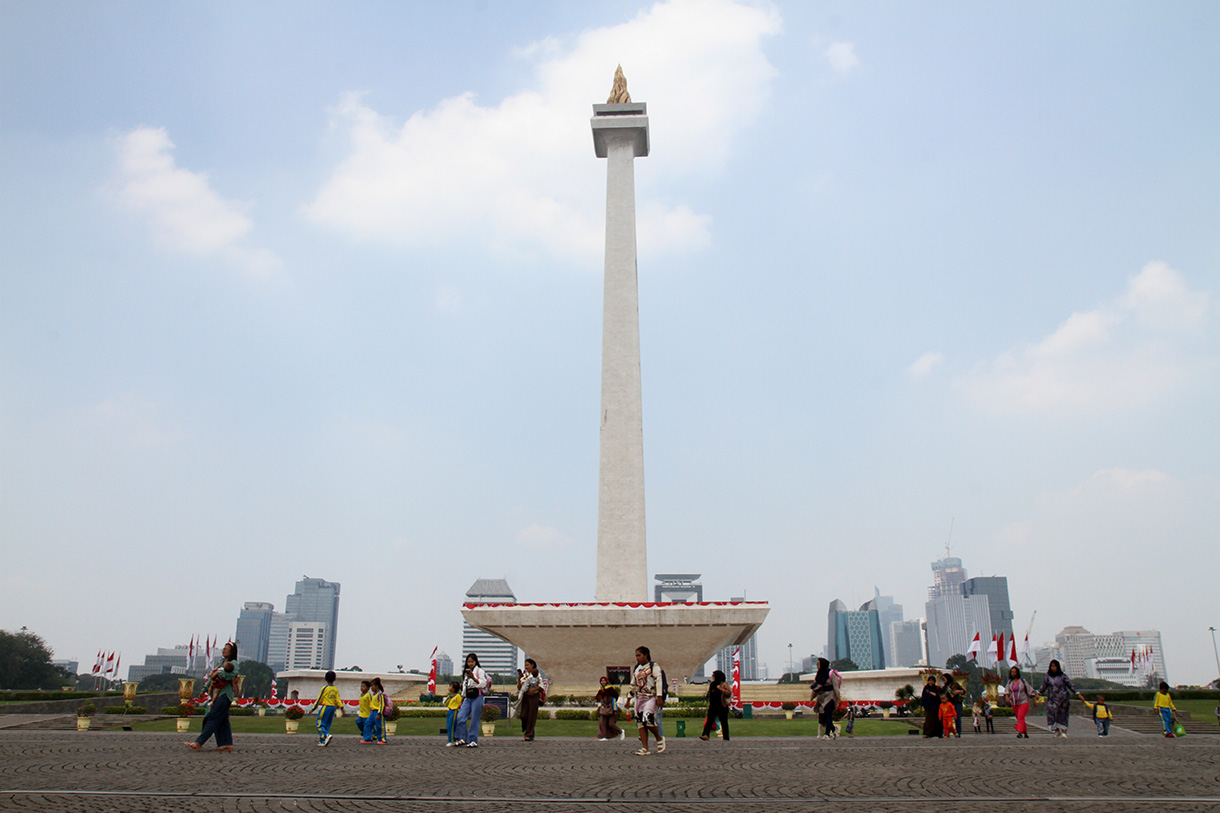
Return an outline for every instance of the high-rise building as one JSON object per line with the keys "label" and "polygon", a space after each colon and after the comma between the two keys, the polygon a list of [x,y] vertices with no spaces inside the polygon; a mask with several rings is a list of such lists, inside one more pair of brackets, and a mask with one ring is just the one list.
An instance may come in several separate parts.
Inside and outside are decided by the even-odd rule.
{"label": "high-rise building", "polygon": [[1143,687],[1151,680],[1167,680],[1160,634],[1158,630],[1122,631],[1109,634],[1094,634],[1081,626],[1068,626],[1056,635],[1054,649],[1045,662],[1039,660],[1040,667],[1044,668],[1050,657],[1058,659],[1065,674],[1072,678],[1101,678],[1132,687]]}
{"label": "high-rise building", "polygon": [[[458,666],[459,672],[463,668],[466,656],[472,652],[477,654],[482,668],[489,673],[514,676],[518,667],[519,648],[499,637],[492,635],[463,622],[463,652]],[[517,599],[505,579],[478,579],[466,593],[465,604],[515,604]]]}
{"label": "high-rise building", "polygon": [[239,654],[242,659],[249,659],[262,663],[268,663],[268,652],[270,636],[271,619],[274,611],[274,605],[266,602],[246,602],[237,621],[235,640],[239,648]]}
{"label": "high-rise building", "polygon": [[267,664],[275,673],[287,669],[288,659],[289,637],[289,627],[294,618],[286,613],[280,613],[272,612],[269,624]]}
{"label": "high-rise building", "polygon": [[985,595],[988,599],[990,628],[992,633],[998,635],[1003,632],[1006,641],[1013,638],[1013,613],[1010,605],[1007,578],[1002,576],[985,576],[966,579],[962,585],[963,594],[967,596],[978,595]]}
{"label": "high-rise building", "polygon": [[333,669],[333,654],[331,664],[325,662],[328,650],[332,652],[330,629],[329,623],[310,621],[290,621],[288,625],[288,637],[286,659],[288,669]]}
{"label": "high-rise building", "polygon": [[[436,656],[437,666],[437,675],[454,675],[454,663],[451,657],[447,655],[444,651],[438,651]],[[442,689],[438,685],[438,693]]]}
{"label": "high-rise building", "polygon": [[848,658],[863,670],[884,669],[886,664],[879,616],[875,599],[868,601],[858,611],[849,611],[843,602],[837,599],[830,604],[828,616],[828,641],[831,661]]}
{"label": "high-rise building", "polygon": [[338,623],[340,584],[305,576],[296,583],[294,593],[287,596],[285,611],[294,621],[328,625],[320,665],[312,668],[333,669],[335,662],[335,647]]}
{"label": "high-rise building", "polygon": [[915,619],[895,622],[890,625],[890,639],[892,648],[886,650],[886,663],[891,668],[897,668],[917,666],[924,663],[922,619]]}
{"label": "high-rise building", "polygon": [[158,648],[156,654],[145,655],[144,664],[133,664],[129,666],[127,681],[138,682],[149,676],[161,674],[176,674],[197,677],[202,676],[205,667],[203,654],[197,647],[195,660],[196,664],[188,664],[190,651],[187,645],[178,645],[172,648]]}
{"label": "high-rise building", "polygon": [[879,621],[883,636],[886,666],[890,668],[903,665],[896,660],[898,650],[897,641],[894,636],[895,624],[900,624],[904,618],[903,607],[895,602],[893,596],[882,596],[876,586],[874,600],[878,613]]}
{"label": "high-rise building", "polygon": [[[741,651],[739,656],[740,670],[740,680],[745,681],[752,681],[761,679],[761,674],[757,651],[757,634],[750,636],[741,646]],[[730,646],[718,651],[715,657],[716,663],[715,668],[723,672],[730,681],[732,677],[732,655],[737,646]],[[701,665],[700,669],[692,677],[705,677],[705,665]],[[731,602],[743,602],[745,597],[730,597]],[[694,600],[703,600],[700,586],[699,598]]]}
{"label": "high-rise building", "polygon": [[967,574],[959,558],[948,556],[931,564],[935,580],[928,591],[929,598],[925,605],[927,630],[927,653],[929,665],[942,669],[950,657],[959,654],[965,654],[975,635],[979,635],[981,641],[989,642],[993,632],[991,626],[991,613],[988,596],[980,591],[967,596],[965,589]]}

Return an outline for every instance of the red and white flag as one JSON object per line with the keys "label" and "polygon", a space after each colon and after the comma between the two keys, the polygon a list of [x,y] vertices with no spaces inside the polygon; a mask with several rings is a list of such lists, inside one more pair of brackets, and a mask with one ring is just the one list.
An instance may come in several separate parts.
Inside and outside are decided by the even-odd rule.
{"label": "red and white flag", "polygon": [[[92,675],[98,675],[101,671],[103,660],[103,652],[99,649],[92,671]],[[1133,651],[1132,664],[1134,664],[1134,649]]]}
{"label": "red and white flag", "polygon": [[1010,636],[1010,652],[1009,661],[1015,664],[1018,662],[1016,645],[1015,640],[1015,636]]}
{"label": "red and white flag", "polygon": [[427,689],[428,693],[432,694],[436,694],[437,668],[437,664],[436,653],[440,647],[435,647],[430,656],[431,663]]}
{"label": "red and white flag", "polygon": [[998,636],[997,653],[998,651],[998,661],[1003,664],[1006,660],[1006,651],[1005,646],[1004,633],[1000,632]]}
{"label": "red and white flag", "polygon": [[193,665],[195,650],[195,640],[196,636],[192,635],[188,649],[188,670],[193,669]]}
{"label": "red and white flag", "polygon": [[734,651],[732,656],[731,699],[732,707],[739,709],[742,707],[741,695],[740,666],[740,645]]}
{"label": "red and white flag", "polygon": [[1131,652],[1130,661],[1130,667],[1129,674],[1134,675],[1135,671],[1136,657],[1136,653],[1134,647]]}
{"label": "red and white flag", "polygon": [[987,648],[986,653],[988,660],[993,663],[998,662],[999,658],[998,652],[997,639],[994,633],[991,641]]}
{"label": "red and white flag", "polygon": [[212,653],[212,640],[210,635],[206,637],[205,660],[205,668],[210,668],[213,660]]}
{"label": "red and white flag", "polygon": [[114,667],[114,673],[115,677],[119,677],[120,673],[121,653],[120,653],[116,660]]}
{"label": "red and white flag", "polygon": [[980,633],[976,632],[974,637],[965,654],[969,660],[976,660],[980,652]]}
{"label": "red and white flag", "polygon": [[277,685],[275,675],[271,682],[270,697],[271,705],[275,705],[277,698]]}
{"label": "red and white flag", "polygon": [[1030,647],[1027,633],[1024,639],[1021,651],[1022,660],[1027,663],[1031,663],[1030,654]]}
{"label": "red and white flag", "polygon": [[115,654],[112,650],[107,656],[103,672],[103,676],[108,675],[112,672],[114,663]]}

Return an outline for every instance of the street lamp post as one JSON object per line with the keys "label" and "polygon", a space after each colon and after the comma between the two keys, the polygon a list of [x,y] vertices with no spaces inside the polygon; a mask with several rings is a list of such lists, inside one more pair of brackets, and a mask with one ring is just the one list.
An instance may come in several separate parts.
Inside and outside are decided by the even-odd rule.
{"label": "street lamp post", "polygon": [[1220,650],[1217,650],[1216,635],[1216,627],[1208,627],[1213,640],[1213,649],[1216,660],[1218,673],[1217,680],[1220,683]]}
{"label": "street lamp post", "polygon": [[792,673],[794,670],[793,655],[793,644],[789,642],[788,646],[789,650],[789,673]]}

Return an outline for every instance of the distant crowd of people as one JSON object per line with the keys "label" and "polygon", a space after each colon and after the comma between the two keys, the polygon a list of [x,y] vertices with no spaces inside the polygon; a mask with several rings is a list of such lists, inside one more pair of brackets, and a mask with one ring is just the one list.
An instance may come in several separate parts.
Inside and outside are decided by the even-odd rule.
{"label": "distant crowd of people", "polygon": [[[603,677],[596,695],[599,742],[625,738],[625,732],[618,724],[622,708],[629,709],[641,743],[635,755],[650,756],[650,736],[657,754],[667,750],[662,718],[669,687],[664,671],[652,659],[648,646],[635,649],[636,664],[624,693]],[[1067,737],[1071,696],[1076,695],[1090,712],[1099,736],[1108,736],[1113,715],[1102,695],[1090,702],[1078,691],[1057,660],[1052,660],[1038,690],[1023,677],[1017,665],[1010,668],[1004,698],[1014,713],[1016,738],[1029,738],[1027,718],[1032,702],[1044,698],[1047,727],[1056,738]],[[492,688],[492,676],[481,667],[477,653],[466,655],[461,680],[452,682],[443,704],[446,709],[446,747],[477,748],[485,696]],[[213,737],[219,751],[234,750],[229,716],[237,675],[237,645],[231,641],[224,646],[221,663],[208,674],[204,689],[211,702],[199,737],[185,745],[198,752]],[[965,689],[949,674],[929,674],[918,701],[924,713],[923,738],[961,737]],[[818,658],[810,699],[819,720],[820,739],[836,739],[839,734],[834,718],[841,703],[842,677],[825,658]],[[363,744],[387,744],[383,717],[394,706],[377,676],[362,682],[356,724]],[[528,657],[518,675],[515,707],[525,741],[534,741],[539,708],[546,701],[546,687],[536,662]],[[732,691],[723,671],[715,670],[707,691],[707,712],[700,739],[706,741],[718,730],[724,741],[730,741],[729,725]],[[309,712],[317,712],[318,747],[326,747],[333,739],[332,728],[336,714],[342,706],[334,671],[327,671],[324,686]],[[1161,681],[1154,702],[1167,738],[1174,738],[1174,706],[1167,683]],[[971,707],[974,732],[994,733],[993,707],[981,697]],[[855,706],[846,704],[846,733],[853,733]]]}

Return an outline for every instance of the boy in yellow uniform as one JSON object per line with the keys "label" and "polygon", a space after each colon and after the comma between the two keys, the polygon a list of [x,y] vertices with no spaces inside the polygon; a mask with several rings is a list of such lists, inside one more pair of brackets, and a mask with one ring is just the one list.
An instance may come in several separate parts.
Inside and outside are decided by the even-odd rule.
{"label": "boy in yellow uniform", "polygon": [[1161,681],[1154,699],[1154,709],[1160,714],[1166,738],[1174,738],[1173,727],[1173,716],[1172,712],[1177,710],[1169,691],[1169,686],[1165,681]]}
{"label": "boy in yellow uniform", "polygon": [[357,724],[362,741],[366,738],[366,727],[371,711],[371,683],[366,680],[362,680],[360,686],[361,694],[359,701]]}
{"label": "boy in yellow uniform", "polygon": [[370,710],[365,727],[365,735],[361,742],[365,744],[386,744],[382,722],[382,712],[384,708],[384,695],[379,678],[372,678],[369,694]]}
{"label": "boy in yellow uniform", "polygon": [[322,689],[310,712],[311,713],[319,707],[323,708],[318,723],[319,747],[324,747],[329,744],[332,738],[330,730],[336,710],[341,706],[340,694],[334,684],[337,674],[333,671],[328,671],[325,676],[327,685]]}
{"label": "boy in yellow uniform", "polygon": [[1092,716],[1097,728],[1098,736],[1108,736],[1110,726],[1113,718],[1111,713],[1105,702],[1104,696],[1099,695],[1095,703],[1090,703],[1086,700],[1083,701],[1086,707],[1092,712]]}

